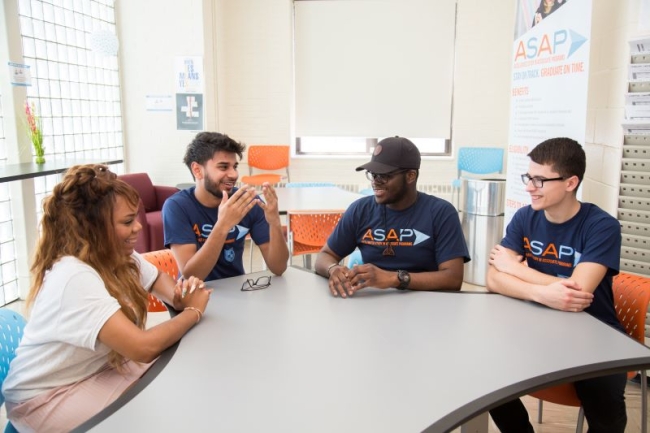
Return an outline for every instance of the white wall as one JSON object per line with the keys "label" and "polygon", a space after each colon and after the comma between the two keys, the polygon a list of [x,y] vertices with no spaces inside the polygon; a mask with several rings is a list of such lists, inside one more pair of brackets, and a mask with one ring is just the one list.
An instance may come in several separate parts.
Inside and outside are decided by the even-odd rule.
{"label": "white wall", "polygon": [[[248,144],[291,143],[292,74],[292,2],[288,0],[213,0],[184,2],[182,9],[172,0],[130,2],[118,0],[117,11],[121,51],[124,115],[125,119],[127,171],[147,171],[157,183],[168,184],[188,181],[188,176],[179,165],[185,146],[194,134],[176,131],[174,114],[148,113],[144,111],[144,95],[151,93],[173,93],[172,71],[174,55],[204,55],[206,64],[216,62],[217,110],[207,114],[213,117],[216,129]],[[477,0],[459,0],[453,131],[454,146],[474,145],[505,146],[507,141],[511,43],[515,8],[508,2],[497,2],[487,9]],[[299,157],[292,160],[291,173],[293,181],[334,180],[344,183],[366,183],[364,176],[353,169],[368,158],[321,158]],[[420,184],[449,184],[456,174],[455,157],[424,161]],[[200,41],[204,24],[206,36],[212,31],[213,40]],[[241,172],[248,171],[244,163]]]}
{"label": "white wall", "polygon": [[617,212],[623,139],[622,121],[624,117],[624,95],[627,90],[627,75],[629,60],[629,50],[628,39],[635,36],[638,20],[639,0],[629,0],[618,2],[613,2],[606,0],[593,0],[593,9],[587,125],[585,149],[587,153],[587,170],[584,183],[583,200],[595,203],[616,217]]}
{"label": "white wall", "polygon": [[119,52],[122,93],[123,124],[125,145],[125,171],[130,172],[147,172],[156,183],[168,185],[192,181],[190,173],[182,163],[184,148],[195,134],[191,132],[177,131],[175,112],[149,112],[145,110],[146,95],[155,94],[174,95],[174,61],[176,56],[202,56],[204,51],[203,14],[201,0],[140,0],[136,1],[116,0],[116,19],[120,44]]}
{"label": "white wall", "polygon": [[291,134],[292,68],[292,2],[288,0],[216,0],[214,28],[212,35],[216,41],[216,48],[218,111],[218,122],[219,131],[247,144],[289,144]]}
{"label": "white wall", "polygon": [[[206,112],[210,120],[208,126],[249,144],[290,143],[292,134],[292,1],[287,0],[189,0],[182,3],[173,0],[145,1],[117,0],[117,17],[121,47],[124,118],[125,122],[127,171],[148,171],[156,183],[171,185],[191,180],[181,162],[185,146],[195,134],[175,131],[175,115],[144,112],[144,94],[173,92],[172,70],[174,56],[204,55],[208,85],[206,98],[218,102]],[[506,146],[508,137],[512,40],[516,4],[514,0],[494,2],[487,9],[480,0],[458,0],[458,20],[452,137],[454,149],[463,146]],[[594,0],[587,142],[588,166],[583,199],[595,202],[613,214],[616,208],[622,139],[621,128],[627,59],[627,41],[631,28],[636,28],[635,18],[639,0],[617,2]],[[367,158],[330,158],[296,157],[291,162],[292,181],[335,180],[342,183],[364,184],[365,178],[353,169]],[[427,159],[423,163],[419,184],[449,184],[456,175],[456,161],[454,157]],[[244,159],[241,172],[247,172]]]}

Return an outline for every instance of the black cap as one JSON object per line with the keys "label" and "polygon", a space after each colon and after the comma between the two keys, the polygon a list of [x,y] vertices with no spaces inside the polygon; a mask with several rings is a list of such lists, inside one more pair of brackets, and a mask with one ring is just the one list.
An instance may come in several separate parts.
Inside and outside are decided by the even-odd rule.
{"label": "black cap", "polygon": [[366,170],[373,173],[380,174],[386,174],[401,169],[410,169],[419,170],[421,159],[420,153],[417,147],[408,139],[396,136],[383,139],[375,147],[371,161],[361,166],[356,168],[356,171]]}

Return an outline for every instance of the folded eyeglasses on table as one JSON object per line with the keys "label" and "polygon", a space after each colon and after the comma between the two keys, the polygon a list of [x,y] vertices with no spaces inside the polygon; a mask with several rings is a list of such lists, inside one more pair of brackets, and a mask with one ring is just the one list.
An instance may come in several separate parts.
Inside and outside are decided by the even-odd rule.
{"label": "folded eyeglasses on table", "polygon": [[271,276],[261,276],[255,280],[251,279],[247,279],[243,284],[240,291],[251,291],[263,289],[268,288],[271,284]]}

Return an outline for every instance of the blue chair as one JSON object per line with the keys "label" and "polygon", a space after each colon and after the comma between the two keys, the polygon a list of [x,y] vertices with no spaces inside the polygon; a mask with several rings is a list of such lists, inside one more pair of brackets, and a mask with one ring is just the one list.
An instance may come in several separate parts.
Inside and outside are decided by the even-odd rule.
{"label": "blue chair", "polygon": [[[15,352],[23,335],[24,328],[26,323],[23,317],[19,314],[7,308],[0,308],[0,386],[3,384],[8,372],[10,363],[15,356]],[[5,433],[16,432],[15,428],[9,421],[4,429]],[[0,394],[0,407],[4,402],[4,395]]]}
{"label": "blue chair", "polygon": [[[457,177],[452,183],[453,193],[458,197],[457,202],[460,198],[461,176],[463,172],[474,174],[503,173],[503,166],[504,148],[474,147],[460,147],[458,153],[457,172]],[[454,202],[452,194],[452,204]],[[456,204],[458,208],[459,203]]]}
{"label": "blue chair", "polygon": [[298,187],[333,187],[337,186],[334,183],[330,182],[290,182],[285,184],[287,188]]}
{"label": "blue chair", "polygon": [[347,267],[351,269],[355,265],[362,265],[363,261],[361,253],[359,249],[357,248],[348,256],[347,265]]}

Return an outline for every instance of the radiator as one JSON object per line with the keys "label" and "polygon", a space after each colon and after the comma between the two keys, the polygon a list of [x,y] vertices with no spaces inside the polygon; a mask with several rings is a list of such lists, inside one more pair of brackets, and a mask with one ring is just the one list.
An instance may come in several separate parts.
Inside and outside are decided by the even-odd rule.
{"label": "radiator", "polygon": [[[453,188],[450,184],[418,184],[418,191],[424,192],[428,194],[434,195],[447,200],[451,199]],[[370,188],[370,184],[368,183],[357,184],[353,183],[335,183],[336,186],[344,190],[357,193],[365,189]],[[276,185],[278,187],[285,187],[287,183],[282,182]]]}

